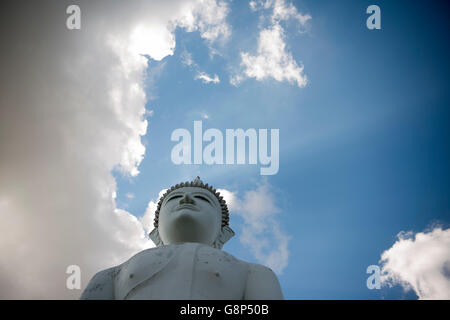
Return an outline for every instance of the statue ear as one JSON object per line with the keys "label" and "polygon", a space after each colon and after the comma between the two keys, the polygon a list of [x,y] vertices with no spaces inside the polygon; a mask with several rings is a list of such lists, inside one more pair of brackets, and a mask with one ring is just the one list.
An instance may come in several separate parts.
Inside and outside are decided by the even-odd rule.
{"label": "statue ear", "polygon": [[234,231],[228,226],[223,226],[225,227],[222,227],[220,232],[217,238],[213,244],[213,247],[217,249],[221,249],[226,242],[235,235]]}
{"label": "statue ear", "polygon": [[164,244],[161,239],[159,233],[158,228],[154,228],[149,235],[150,239],[154,242],[156,246],[163,246]]}

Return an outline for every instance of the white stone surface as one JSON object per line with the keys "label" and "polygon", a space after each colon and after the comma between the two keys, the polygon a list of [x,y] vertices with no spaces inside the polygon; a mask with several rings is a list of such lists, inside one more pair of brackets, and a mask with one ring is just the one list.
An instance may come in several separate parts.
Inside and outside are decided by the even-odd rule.
{"label": "white stone surface", "polygon": [[244,262],[221,250],[222,245],[234,234],[230,227],[222,225],[222,210],[219,200],[213,193],[203,187],[181,187],[172,191],[165,197],[160,209],[158,228],[152,232],[152,237],[158,246],[140,252],[121,265],[99,272],[93,277],[82,295],[81,299],[211,299],[221,300],[283,299],[280,284],[272,270],[261,265]]}

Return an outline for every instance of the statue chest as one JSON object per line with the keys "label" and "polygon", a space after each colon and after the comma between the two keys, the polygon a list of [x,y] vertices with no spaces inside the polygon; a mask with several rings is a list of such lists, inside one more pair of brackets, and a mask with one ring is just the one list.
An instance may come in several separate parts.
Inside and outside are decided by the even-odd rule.
{"label": "statue chest", "polygon": [[159,247],[137,255],[121,266],[115,282],[115,293],[117,299],[242,299],[244,293],[248,270],[247,264],[220,250],[215,249],[208,246],[194,243],[187,243],[180,245],[174,245]]}

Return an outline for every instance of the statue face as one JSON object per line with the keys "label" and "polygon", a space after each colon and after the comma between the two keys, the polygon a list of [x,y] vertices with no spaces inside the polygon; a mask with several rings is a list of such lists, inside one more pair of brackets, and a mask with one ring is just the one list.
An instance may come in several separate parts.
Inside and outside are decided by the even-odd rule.
{"label": "statue face", "polygon": [[167,196],[161,206],[159,214],[159,224],[158,228],[160,237],[164,244],[180,243],[185,242],[197,242],[210,245],[216,240],[221,228],[222,212],[220,204],[216,197],[210,192],[202,188],[192,187],[185,187],[174,190]]}

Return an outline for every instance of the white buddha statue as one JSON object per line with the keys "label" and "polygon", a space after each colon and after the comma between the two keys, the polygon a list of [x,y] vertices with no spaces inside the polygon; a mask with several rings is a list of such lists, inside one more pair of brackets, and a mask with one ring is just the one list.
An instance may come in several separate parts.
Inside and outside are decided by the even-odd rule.
{"label": "white buddha statue", "polygon": [[235,234],[229,226],[229,213],[225,201],[215,189],[205,184],[197,177],[194,181],[179,184],[169,189],[160,199],[155,214],[154,229],[149,235],[157,246],[140,252],[122,264],[99,272],[91,279],[80,299],[211,299],[220,300],[283,299],[279,281],[272,270],[262,265],[244,262],[221,250],[223,244]]}

